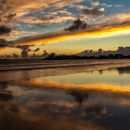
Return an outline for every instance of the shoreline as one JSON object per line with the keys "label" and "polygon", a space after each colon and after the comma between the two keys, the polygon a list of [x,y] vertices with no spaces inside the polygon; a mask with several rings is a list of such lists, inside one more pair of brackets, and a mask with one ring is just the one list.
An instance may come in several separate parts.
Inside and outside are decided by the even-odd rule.
{"label": "shoreline", "polygon": [[11,71],[17,71],[26,70],[43,69],[48,69],[63,68],[80,67],[87,67],[89,68],[97,66],[111,66],[109,67],[113,66],[117,67],[126,66],[130,66],[130,59],[124,60],[125,59],[119,60],[101,60],[97,59],[99,60],[61,60],[63,61],[55,60],[49,60],[45,61],[33,62],[27,63],[29,62],[22,63],[24,62],[12,63],[11,62],[8,64],[4,64],[4,63],[0,65],[0,72]]}
{"label": "shoreline", "polygon": [[[15,80],[28,79],[39,77],[55,76],[58,75],[65,75],[79,73],[84,73],[96,71],[108,70],[115,69],[122,67],[130,67],[130,60],[104,60],[98,61],[100,60],[82,61],[77,62],[70,60],[72,61],[68,63],[68,61],[66,62],[58,63],[60,62],[55,62],[51,63],[51,62],[45,64],[45,62],[44,61],[44,65],[37,65],[37,64],[30,66],[27,64],[29,66],[17,66],[16,68],[15,64],[13,67],[9,66],[5,67],[6,68],[0,67],[0,82]],[[42,62],[41,64],[43,64]]]}

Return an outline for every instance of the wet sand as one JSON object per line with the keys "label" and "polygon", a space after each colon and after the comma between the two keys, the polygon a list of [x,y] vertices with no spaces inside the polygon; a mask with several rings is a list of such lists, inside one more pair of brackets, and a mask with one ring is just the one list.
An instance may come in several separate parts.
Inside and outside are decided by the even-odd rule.
{"label": "wet sand", "polygon": [[[24,63],[15,64],[10,63],[10,68],[6,63],[6,67],[1,65],[1,67],[5,67],[6,71],[0,72],[0,130],[55,130],[130,130],[130,79],[129,81],[130,73],[130,60],[107,60],[83,61],[85,60],[77,62],[77,61],[58,61],[49,61],[45,63],[31,63],[37,65],[35,66],[28,64]],[[24,68],[32,66],[36,69],[21,69],[22,66]],[[50,68],[44,68],[46,64],[50,64]],[[17,70],[12,70],[17,67]],[[40,67],[39,64],[43,64]]]}

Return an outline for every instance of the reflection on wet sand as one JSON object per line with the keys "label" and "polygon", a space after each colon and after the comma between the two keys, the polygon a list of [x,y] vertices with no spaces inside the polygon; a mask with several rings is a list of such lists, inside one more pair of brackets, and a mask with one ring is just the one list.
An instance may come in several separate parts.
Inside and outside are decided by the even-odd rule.
{"label": "reflection on wet sand", "polygon": [[[75,101],[80,105],[82,105],[85,101],[86,103],[89,98],[90,94],[86,93],[88,92],[81,91],[77,91],[73,90],[68,93],[69,94],[73,97],[74,97]],[[106,112],[106,110],[104,106],[102,105],[97,104],[91,105],[90,104],[88,105],[87,103],[86,108],[86,115],[87,113],[100,114],[105,114]]]}
{"label": "reflection on wet sand", "polygon": [[6,90],[7,86],[8,86],[7,83],[3,82],[1,82],[0,85],[0,101],[8,101],[14,98],[13,97],[13,96],[11,92]]}
{"label": "reflection on wet sand", "polygon": [[[51,99],[48,99],[44,98],[44,95],[40,97],[40,95],[34,99],[33,100],[31,96],[29,100],[28,98],[29,98],[20,96],[20,99],[12,95],[10,98],[8,96],[8,100],[4,100],[7,95],[4,97],[0,96],[0,129],[3,130],[18,130],[16,129],[23,130],[30,130],[28,129],[35,130],[62,130],[79,130],[93,129],[93,130],[100,129],[102,130],[103,128],[98,126],[98,125],[93,122],[89,121],[84,121],[81,119],[74,119],[76,118],[70,116],[71,112],[71,108],[73,112],[73,110],[75,107],[74,105],[70,105],[73,103],[64,103],[64,101],[59,101]],[[7,85],[8,86],[1,91],[4,91],[9,92],[8,89],[9,86]],[[21,98],[23,100],[25,99],[28,100],[23,103],[20,103]],[[10,94],[11,96],[11,92],[10,90]],[[50,124],[51,121],[51,126]],[[74,124],[76,123],[77,125]]]}
{"label": "reflection on wet sand", "polygon": [[[13,104],[7,103],[9,104],[2,104],[2,108],[0,111],[0,125],[2,130],[18,130],[16,129],[23,130],[58,130],[86,130],[86,128],[89,129],[95,130],[100,129],[100,130],[104,129],[100,127],[95,124],[92,123],[88,121],[89,122],[85,122],[78,120],[74,119],[74,118],[64,116],[60,115],[62,116],[51,117],[53,116],[45,113],[39,114],[34,114],[34,112],[26,110],[20,110],[23,109],[17,106],[19,105]],[[27,111],[23,113],[23,111]],[[7,117],[9,118],[4,118]],[[50,124],[51,122],[51,126]],[[76,122],[76,126],[75,124]],[[6,125],[7,124],[9,125]]]}
{"label": "reflection on wet sand", "polygon": [[43,80],[28,80],[26,81],[18,81],[14,82],[14,84],[26,86],[38,87],[51,88],[64,89],[68,90],[69,89],[86,90],[93,91],[91,90],[96,91],[101,91],[115,93],[123,94],[124,93],[130,95],[130,87],[115,86],[111,85],[99,84],[85,85],[83,84],[77,85],[64,83],[54,82]]}
{"label": "reflection on wet sand", "polygon": [[74,97],[75,101],[76,101],[81,105],[84,101],[84,100],[88,98],[88,93],[87,92],[79,91],[73,90],[75,91],[71,90],[73,91],[70,91],[67,93]]}
{"label": "reflection on wet sand", "polygon": [[[56,82],[47,79],[42,77],[41,79],[32,79],[20,80],[4,82],[0,82],[0,129],[3,130],[36,130],[129,130],[130,128],[129,119],[130,121],[130,84],[126,86],[115,85],[109,84],[99,84],[97,81],[97,84],[75,84]],[[103,75],[104,71],[100,71]],[[110,69],[107,73],[111,72]],[[115,73],[115,71],[112,72]]]}
{"label": "reflection on wet sand", "polygon": [[118,70],[119,74],[125,74],[126,72],[126,74],[129,73],[130,73],[130,67],[119,67],[118,69],[117,67],[117,72]]}
{"label": "reflection on wet sand", "polygon": [[[72,130],[70,129],[79,130],[91,129],[93,130],[97,129],[98,130],[106,129],[106,127],[109,129],[117,129],[125,127],[125,125],[128,125],[128,129],[130,127],[126,118],[126,114],[130,113],[129,107],[130,103],[124,105],[123,102],[128,102],[130,97],[128,96],[111,95],[112,94],[107,95],[102,92],[99,93],[95,91],[94,92],[86,90],[87,91],[79,90],[72,89],[68,90],[65,89],[62,91],[51,89],[46,89],[35,88],[31,90],[30,88],[23,90],[24,86],[20,86],[16,85],[14,89],[19,89],[19,91],[23,91],[20,96],[15,97],[15,93],[10,100],[6,101],[0,101],[1,106],[0,113],[0,125],[2,129],[4,128],[12,130],[19,128],[21,130],[29,130],[27,129],[38,130],[42,129],[49,130],[62,130],[60,129],[67,130],[65,129]],[[7,91],[13,94],[13,90],[11,85],[7,85],[6,89],[3,91]],[[114,124],[116,126],[112,126],[113,123],[110,120],[114,121],[117,116],[118,113],[120,117],[118,118]],[[118,126],[118,123],[120,123],[120,118],[124,119],[121,126]],[[4,125],[8,123],[8,126]],[[103,120],[107,120],[108,124],[107,122]],[[51,124],[50,126],[50,122],[52,122]],[[119,112],[122,111],[122,113]]]}

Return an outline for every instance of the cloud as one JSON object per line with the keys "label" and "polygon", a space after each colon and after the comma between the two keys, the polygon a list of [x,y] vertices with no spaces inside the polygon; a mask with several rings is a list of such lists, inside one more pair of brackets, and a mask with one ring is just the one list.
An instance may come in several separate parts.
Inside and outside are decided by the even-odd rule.
{"label": "cloud", "polygon": [[91,5],[94,6],[99,6],[100,4],[100,2],[98,1],[93,2],[95,1],[91,2]]}
{"label": "cloud", "polygon": [[84,29],[77,29],[74,31],[58,30],[60,31],[49,33],[37,35],[26,37],[21,38],[14,41],[13,42],[14,46],[21,45],[35,45],[40,44],[44,45],[50,43],[52,43],[64,40],[80,37],[101,37],[108,36],[121,32],[125,31],[130,30],[130,21],[124,21],[126,22],[111,23],[107,24],[105,23],[94,25],[92,25]]}
{"label": "cloud", "polygon": [[[50,25],[51,24],[66,23],[67,21],[71,21],[75,20],[75,17],[73,16],[53,16],[49,14],[49,15],[42,17],[38,17],[28,16],[26,20],[26,18],[21,21],[28,24],[27,27],[28,25],[28,28],[42,27],[46,27]],[[59,10],[58,12],[55,14],[59,13]],[[62,14],[64,12],[63,10]],[[60,12],[61,13],[61,10]]]}
{"label": "cloud", "polygon": [[104,10],[102,9],[104,8],[85,8],[87,9],[82,9],[82,12],[87,15],[93,15],[97,16],[102,15]]}
{"label": "cloud", "polygon": [[122,6],[124,5],[115,5],[115,7],[120,8],[124,7]]}
{"label": "cloud", "polygon": [[74,4],[75,5],[70,5],[71,8],[83,9],[88,7],[84,5]]}
{"label": "cloud", "polygon": [[[25,32],[26,29],[44,27],[46,27],[51,24],[65,23],[69,21],[73,21],[75,17],[73,14],[66,9],[63,9],[63,8],[72,6],[81,2],[86,1],[84,0],[71,0],[73,1],[67,0],[21,0],[23,1],[17,0],[0,0],[0,26],[13,26],[13,28],[20,30],[20,29]],[[13,36],[16,38],[16,37],[25,36],[21,33],[19,33],[20,35],[12,35],[12,32],[10,37],[10,35],[7,35],[1,38],[10,38]],[[16,33],[16,30],[15,31]]]}
{"label": "cloud", "polygon": [[65,30],[72,31],[78,30],[80,29],[84,29],[89,26],[83,21],[79,19],[77,19],[77,21],[76,19],[70,27],[65,29]]}
{"label": "cloud", "polygon": [[114,5],[107,5],[106,7],[110,8],[111,7]]}
{"label": "cloud", "polygon": [[5,47],[9,45],[9,42],[8,41],[4,39],[0,39],[0,48],[1,48]]}
{"label": "cloud", "polygon": [[0,19],[1,23],[0,24],[2,25],[6,25],[11,23],[12,22],[16,23],[17,22],[20,20],[21,22],[28,19],[28,16],[32,16],[35,17],[37,13],[38,14],[46,14],[46,11],[44,10],[48,9],[48,12],[53,12],[59,10],[59,14],[60,13],[62,13],[70,15],[70,13],[69,12],[64,10],[64,12],[62,11],[60,11],[61,9],[67,6],[73,5],[73,4],[82,2],[85,0],[71,0],[73,1],[67,0],[50,0],[52,1],[46,0],[21,0],[23,1],[15,0],[0,0],[0,9],[1,7],[0,13],[1,17]]}
{"label": "cloud", "polygon": [[37,48],[33,51],[37,52],[41,49],[39,48]]}
{"label": "cloud", "polygon": [[17,47],[18,48],[23,49],[27,49],[31,46],[29,45],[22,45],[24,46],[19,45],[15,47]]}
{"label": "cloud", "polygon": [[12,20],[16,15],[16,13],[13,13],[6,16],[7,20],[6,18],[7,22],[8,22]]}
{"label": "cloud", "polygon": [[72,15],[73,14],[66,10],[60,10],[56,12],[60,14]]}
{"label": "cloud", "polygon": [[110,22],[108,23],[119,23],[127,21],[130,21],[130,13],[117,13],[119,14],[108,15],[110,16],[105,16],[101,19],[102,21],[102,22],[106,23]]}
{"label": "cloud", "polygon": [[[56,42],[73,38],[78,37],[94,37],[107,36],[118,33],[119,32],[130,30],[130,15],[129,13],[125,14],[121,13],[123,14],[116,14],[109,16],[103,16],[101,22],[100,20],[100,24],[86,25],[84,21],[80,20],[83,22],[76,22],[75,17],[67,16],[58,16],[54,17],[50,20],[47,19],[48,22],[53,23],[58,23],[62,21],[63,22],[67,20],[72,20],[74,21],[72,25],[69,28],[65,30],[58,30],[55,32],[41,34],[29,36],[20,38],[11,42],[3,39],[0,40],[0,46],[1,48],[8,47],[12,47],[21,48],[17,46],[21,46],[28,45],[28,46],[40,44],[44,45],[45,44],[52,43]],[[98,16],[101,13],[103,13],[104,8],[86,8],[88,9],[82,9],[82,11],[84,10],[83,15],[85,15],[87,18],[89,15],[96,16],[94,15]],[[29,16],[30,20],[29,18],[30,23],[32,19],[33,22],[33,17]],[[4,26],[5,31],[6,30],[6,26]],[[28,48],[25,49],[25,46],[24,49],[24,50],[28,50]],[[69,29],[71,27],[73,28],[71,29]],[[11,33],[13,31],[12,29]],[[10,32],[9,30],[8,32]],[[19,33],[21,33],[20,31]]]}
{"label": "cloud", "polygon": [[0,26],[0,36],[3,35],[7,34],[11,32],[11,28],[8,27],[3,25],[4,26]]}
{"label": "cloud", "polygon": [[91,25],[90,25],[85,28],[80,28],[80,26],[77,28],[73,30],[61,30],[54,32],[42,34],[36,35],[20,38],[16,40],[12,41],[7,41],[3,39],[0,40],[0,42],[1,48],[5,48],[9,47],[18,48],[22,49],[23,56],[27,56],[27,55],[29,51],[29,47],[35,45],[41,44],[44,45],[49,43],[53,43],[66,40],[69,39],[86,37],[100,37],[109,36],[111,35],[120,33],[125,31],[130,31],[130,21],[125,21],[116,23],[115,22],[109,23],[106,24],[106,23]]}
{"label": "cloud", "polygon": [[0,39],[0,49],[8,49],[14,47],[13,42],[12,41],[8,41],[5,39]]}
{"label": "cloud", "polygon": [[32,50],[29,49],[30,45],[26,45],[20,46],[21,45],[15,47],[22,49],[20,50],[22,50],[21,55],[21,57],[28,57],[28,53]]}
{"label": "cloud", "polygon": [[130,21],[125,21],[116,23],[115,22],[111,23],[104,23],[100,24],[90,25],[88,27],[84,28],[79,28],[72,31],[68,30],[59,30],[55,32],[48,33],[35,35],[21,38],[18,39],[13,41],[7,41],[2,39],[0,43],[1,44],[1,48],[9,48],[9,50],[12,46],[14,48],[18,48],[22,49],[22,55],[23,57],[27,56],[29,51],[30,51],[29,47],[31,46],[40,44],[43,45],[50,43],[53,43],[66,40],[75,38],[92,37],[92,38],[97,37],[104,37],[113,35],[121,33],[128,31],[130,31]]}
{"label": "cloud", "polygon": [[7,92],[3,93],[5,92],[1,93],[0,94],[0,101],[8,101],[12,99],[13,99],[13,95]]}
{"label": "cloud", "polygon": [[108,4],[104,3],[101,3],[102,6],[106,6]]}

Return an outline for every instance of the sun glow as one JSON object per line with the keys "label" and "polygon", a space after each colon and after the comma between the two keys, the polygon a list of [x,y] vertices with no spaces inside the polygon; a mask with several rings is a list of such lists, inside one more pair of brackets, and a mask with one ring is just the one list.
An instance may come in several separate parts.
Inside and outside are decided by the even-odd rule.
{"label": "sun glow", "polygon": [[44,39],[40,38],[39,40],[34,40],[25,42],[25,41],[16,43],[14,44],[16,45],[20,44],[21,45],[36,45],[41,43],[43,45],[50,43],[53,43],[66,40],[70,39],[81,38],[92,38],[105,37],[118,34],[127,33],[125,32],[129,33],[130,31],[130,25],[125,25],[127,26],[123,26],[111,27],[102,29],[94,30],[86,30],[82,31],[70,32],[65,32],[67,33],[61,32],[61,34],[57,36],[57,35],[47,38],[42,38]]}
{"label": "sun glow", "polygon": [[[68,31],[63,31],[56,33],[54,34],[56,35],[52,35],[52,33],[46,34],[45,33],[45,37],[44,37],[44,33],[43,36],[44,38],[42,38],[42,37],[38,39],[37,40],[32,38],[30,41],[27,37],[25,40],[23,40],[19,41],[19,40],[13,43],[13,48],[17,47],[18,45],[22,46],[23,45],[37,45],[39,44],[44,45],[49,43],[50,44],[62,41],[69,40],[73,40],[81,38],[97,38],[106,37],[114,35],[119,35],[126,34],[130,33],[130,25],[125,25],[127,26],[121,26],[111,27],[107,28],[109,27],[102,29],[95,29],[95,31],[92,27],[92,31],[90,27],[90,29],[87,29],[85,30],[72,32]],[[12,47],[9,45],[8,47],[2,48],[0,50],[0,54],[4,54],[4,52],[11,50]]]}

